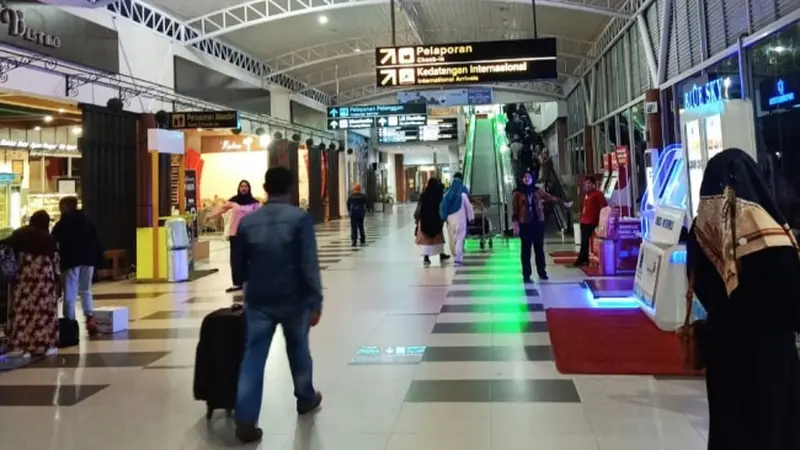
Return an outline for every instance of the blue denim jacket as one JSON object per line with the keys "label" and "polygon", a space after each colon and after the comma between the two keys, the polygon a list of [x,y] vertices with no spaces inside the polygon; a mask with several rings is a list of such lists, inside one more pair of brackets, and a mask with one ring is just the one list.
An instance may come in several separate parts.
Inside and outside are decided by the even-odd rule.
{"label": "blue denim jacket", "polygon": [[272,200],[256,211],[243,218],[237,232],[237,238],[241,240],[242,251],[233,263],[245,270],[241,272],[247,274],[245,294],[245,302],[252,308],[262,308],[269,313],[280,314],[291,314],[307,310],[320,311],[323,299],[319,264],[315,234],[312,218],[307,212],[284,201]]}

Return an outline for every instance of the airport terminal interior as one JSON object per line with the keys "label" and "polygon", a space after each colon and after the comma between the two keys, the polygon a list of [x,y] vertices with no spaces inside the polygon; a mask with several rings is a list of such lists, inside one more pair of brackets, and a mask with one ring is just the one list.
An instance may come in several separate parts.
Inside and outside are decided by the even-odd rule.
{"label": "airport terminal interior", "polygon": [[[301,450],[800,450],[800,355],[800,305],[793,305],[800,231],[800,158],[795,154],[800,119],[800,1],[784,0],[43,0],[0,4],[0,83],[0,448],[34,450],[215,450],[233,448]],[[313,224],[323,301],[321,317],[275,333],[264,369],[263,397],[257,424],[249,413],[261,326],[287,309],[262,308],[312,293],[316,268],[307,262],[307,234],[297,231],[290,246],[283,231],[299,207],[298,223]],[[294,383],[305,381],[291,330],[308,331],[314,386],[322,395],[321,405],[296,400]],[[267,170],[291,180],[287,194],[271,198],[265,191]],[[761,297],[754,315],[747,294],[768,288],[777,293]],[[291,263],[297,267],[297,281],[275,277]]]}

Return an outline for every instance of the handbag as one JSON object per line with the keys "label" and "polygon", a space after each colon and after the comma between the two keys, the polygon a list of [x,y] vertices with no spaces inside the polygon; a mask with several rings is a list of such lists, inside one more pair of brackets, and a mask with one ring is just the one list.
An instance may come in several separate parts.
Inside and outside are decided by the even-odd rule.
{"label": "handbag", "polygon": [[705,361],[703,357],[700,340],[706,325],[705,320],[698,320],[692,321],[694,306],[694,288],[695,276],[692,272],[689,278],[689,286],[685,295],[686,301],[686,311],[683,325],[677,331],[681,346],[684,368],[690,371],[700,371],[705,369]]}

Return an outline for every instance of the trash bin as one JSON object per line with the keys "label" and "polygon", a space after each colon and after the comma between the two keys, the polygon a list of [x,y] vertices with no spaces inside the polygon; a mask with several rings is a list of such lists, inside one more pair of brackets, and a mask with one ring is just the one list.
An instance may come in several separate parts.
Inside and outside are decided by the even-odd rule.
{"label": "trash bin", "polygon": [[189,280],[190,263],[189,258],[189,251],[190,243],[187,228],[186,220],[182,218],[173,218],[165,221],[165,225],[167,238],[167,282],[181,282]]}

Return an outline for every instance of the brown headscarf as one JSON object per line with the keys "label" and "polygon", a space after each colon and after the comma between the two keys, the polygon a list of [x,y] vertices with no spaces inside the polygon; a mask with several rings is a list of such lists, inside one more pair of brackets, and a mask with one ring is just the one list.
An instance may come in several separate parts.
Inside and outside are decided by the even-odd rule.
{"label": "brown headscarf", "polygon": [[49,231],[50,217],[46,211],[41,210],[34,213],[31,217],[28,225],[14,231],[10,237],[8,242],[13,249],[18,253],[27,253],[36,256],[53,256],[57,250],[57,245],[55,240],[51,235]]}

